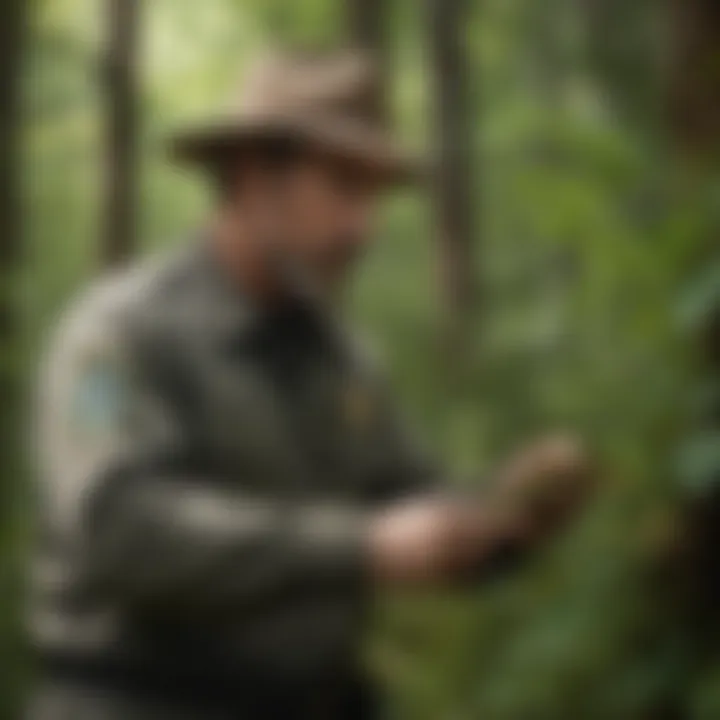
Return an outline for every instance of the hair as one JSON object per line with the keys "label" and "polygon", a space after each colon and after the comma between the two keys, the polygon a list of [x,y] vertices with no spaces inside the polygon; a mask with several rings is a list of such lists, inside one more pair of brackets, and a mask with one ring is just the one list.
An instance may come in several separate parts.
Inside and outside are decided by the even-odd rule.
{"label": "hair", "polygon": [[279,172],[295,165],[307,154],[307,149],[299,139],[290,137],[274,137],[270,136],[254,139],[245,145],[217,148],[213,158],[209,162],[210,172],[219,198],[224,199],[228,197],[234,189],[237,182],[238,168],[252,164],[256,164],[273,172]]}

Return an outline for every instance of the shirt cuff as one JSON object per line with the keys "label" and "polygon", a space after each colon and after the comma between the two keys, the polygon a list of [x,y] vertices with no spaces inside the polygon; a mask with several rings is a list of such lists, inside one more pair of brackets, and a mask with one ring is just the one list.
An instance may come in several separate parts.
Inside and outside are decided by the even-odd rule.
{"label": "shirt cuff", "polygon": [[334,586],[365,586],[369,584],[369,564],[368,541],[369,517],[366,511],[334,505],[321,505],[303,510],[296,515],[293,535],[298,544],[297,549],[308,565],[307,570],[321,581]]}

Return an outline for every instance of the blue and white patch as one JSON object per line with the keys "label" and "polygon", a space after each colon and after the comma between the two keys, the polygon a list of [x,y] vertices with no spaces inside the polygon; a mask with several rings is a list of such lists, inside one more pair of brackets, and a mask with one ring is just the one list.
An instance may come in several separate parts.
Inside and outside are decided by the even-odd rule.
{"label": "blue and white patch", "polygon": [[96,360],[87,365],[80,374],[77,380],[72,407],[72,419],[74,427],[84,433],[99,437],[110,434],[121,426],[126,414],[128,390],[124,376],[117,364],[108,361]]}

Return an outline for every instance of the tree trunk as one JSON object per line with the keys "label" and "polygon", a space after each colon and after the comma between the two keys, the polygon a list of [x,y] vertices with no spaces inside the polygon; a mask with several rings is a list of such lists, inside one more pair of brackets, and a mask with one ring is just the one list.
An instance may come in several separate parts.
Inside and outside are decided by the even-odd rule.
{"label": "tree trunk", "polygon": [[468,340],[468,324],[475,296],[473,245],[475,210],[477,199],[472,187],[472,169],[474,146],[471,128],[467,70],[468,60],[464,52],[463,33],[465,28],[467,5],[465,0],[430,0],[430,41],[435,113],[435,130],[437,155],[436,184],[435,190],[439,239],[439,261],[440,279],[444,310],[444,329],[451,351]]}
{"label": "tree trunk", "polygon": [[585,51],[589,67],[600,87],[602,96],[616,115],[632,130],[642,134],[655,131],[658,119],[662,116],[660,100],[662,90],[661,83],[665,34],[663,4],[653,0],[580,0],[585,27]]}
{"label": "tree trunk", "polygon": [[138,33],[138,0],[108,0],[108,38],[105,62],[106,124],[106,147],[104,227],[102,253],[104,265],[115,265],[127,259],[134,252],[136,240],[137,129],[136,60]]}
{"label": "tree trunk", "polygon": [[720,31],[720,5],[714,0],[673,0],[673,24],[676,39],[670,104],[675,138],[687,154],[697,158],[715,156],[720,146]]}
{"label": "tree trunk", "polygon": [[21,136],[21,100],[20,85],[22,61],[24,52],[25,0],[4,0],[1,6],[0,23],[0,101],[2,109],[0,113],[0,265],[0,399],[0,452],[3,458],[3,470],[8,466],[7,452],[13,454],[17,445],[15,441],[17,429],[17,397],[19,354],[20,349],[18,296],[17,291],[22,249],[21,228],[20,158]]}
{"label": "tree trunk", "polygon": [[291,44],[297,32],[297,6],[284,0],[266,0],[258,9],[261,19],[269,31],[271,44],[282,46]]}
{"label": "tree trunk", "polygon": [[0,244],[0,268],[3,278],[0,288],[2,295],[2,303],[0,307],[0,333],[4,341],[14,313],[9,307],[13,303],[8,301],[9,274],[14,275],[21,247],[20,236],[20,218],[19,157],[21,118],[20,86],[21,70],[24,48],[22,43],[25,19],[25,0],[4,0],[1,7],[0,24],[0,101],[2,105],[0,116],[0,209],[0,221],[2,225],[2,240]]}
{"label": "tree trunk", "polygon": [[670,95],[669,100],[670,128],[676,151],[674,202],[686,216],[692,212],[699,235],[692,238],[696,251],[694,259],[695,271],[685,287],[704,287],[702,305],[696,308],[691,325],[696,340],[697,380],[687,393],[694,398],[703,397],[704,403],[687,403],[695,410],[683,424],[690,431],[680,454],[692,457],[694,461],[685,471],[689,476],[688,486],[693,488],[683,508],[685,532],[681,555],[674,559],[678,577],[672,585],[677,595],[679,618],[690,638],[685,644],[694,649],[693,677],[712,677],[720,628],[717,609],[720,598],[720,577],[717,572],[717,549],[720,538],[720,459],[710,451],[715,448],[720,430],[720,400],[708,389],[717,387],[720,379],[720,294],[714,274],[718,267],[720,240],[716,194],[717,165],[720,140],[720,8],[715,0],[673,0],[671,5],[674,46],[670,67]]}
{"label": "tree trunk", "polygon": [[356,46],[376,51],[382,51],[385,45],[385,33],[384,22],[385,16],[383,11],[384,5],[383,0],[348,0],[347,4],[348,12],[348,28],[350,39]]}
{"label": "tree trunk", "polygon": [[[24,599],[20,590],[21,569],[18,554],[18,530],[20,526],[17,501],[21,484],[21,395],[22,339],[18,287],[23,250],[21,219],[21,132],[22,122],[20,81],[22,76],[27,7],[27,0],[4,0],[0,6],[0,148],[0,455],[2,462],[0,477],[0,568],[6,581],[0,599],[0,612],[3,617],[17,617]],[[0,664],[6,668],[3,687],[7,690],[0,697],[0,717],[17,717],[22,674],[17,658],[23,648],[19,630],[4,624],[1,641]],[[7,582],[12,577],[17,583]]]}
{"label": "tree trunk", "polygon": [[347,14],[347,35],[352,46],[369,52],[377,64],[378,71],[385,82],[380,83],[377,96],[373,99],[378,112],[383,112],[385,108],[387,85],[386,81],[389,76],[389,58],[386,22],[386,10],[389,0],[346,0]]}

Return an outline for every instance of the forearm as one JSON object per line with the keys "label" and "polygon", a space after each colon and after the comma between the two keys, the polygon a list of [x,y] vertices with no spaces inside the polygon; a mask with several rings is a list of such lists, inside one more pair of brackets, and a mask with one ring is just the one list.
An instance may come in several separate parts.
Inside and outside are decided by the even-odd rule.
{"label": "forearm", "polygon": [[[122,483],[102,521],[96,522],[90,544],[94,549],[95,588],[131,602],[171,603],[175,607],[260,602],[301,582],[305,587],[340,589],[368,581],[373,587],[435,585],[485,577],[516,562],[526,551],[560,529],[586,491],[587,483],[568,484],[582,469],[574,457],[545,445],[515,458],[497,474],[491,491],[463,499],[432,495],[395,504],[383,510],[370,512],[351,503],[291,502],[244,495],[228,484],[167,478],[136,477]],[[548,483],[549,478],[560,479],[548,485],[550,492],[537,493],[537,482]]]}
{"label": "forearm", "polygon": [[308,586],[335,591],[364,582],[367,569],[367,518],[361,510],[339,503],[291,503],[243,494],[213,481],[138,477],[113,494],[107,512],[100,512],[87,527],[86,545],[91,549],[88,567],[89,590],[126,604],[149,607],[166,606],[178,611],[256,603],[278,596],[302,582]]}
{"label": "forearm", "polygon": [[469,497],[462,499],[436,496],[395,507],[374,517],[370,526],[369,536],[370,558],[373,576],[379,584],[395,586],[431,586],[478,580],[496,573],[513,558],[519,557],[529,541],[525,519],[522,514],[491,497]]}

